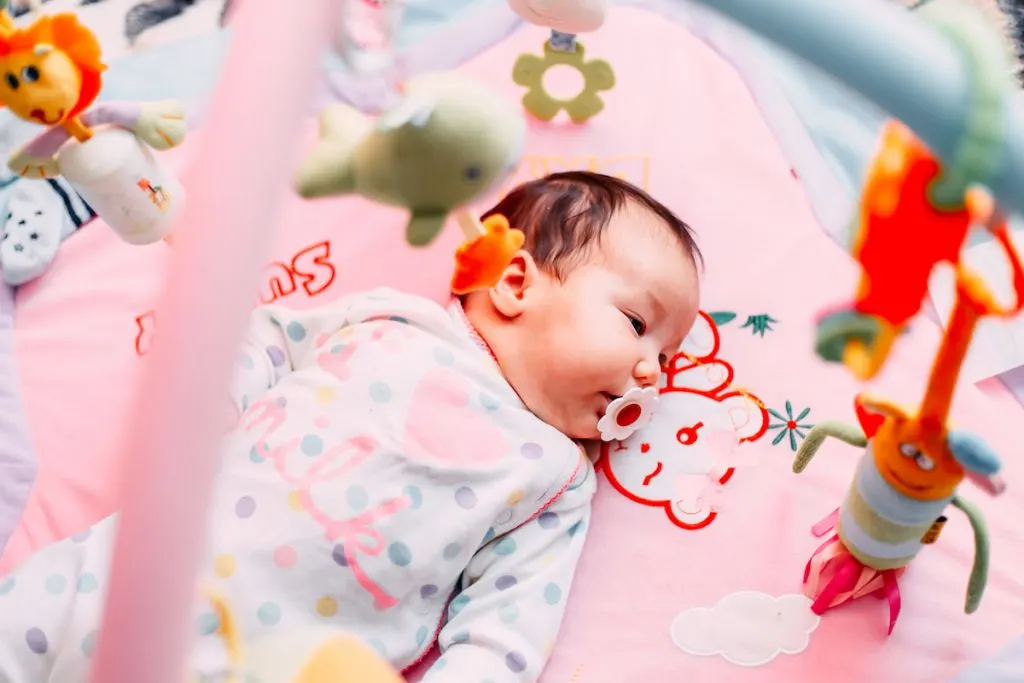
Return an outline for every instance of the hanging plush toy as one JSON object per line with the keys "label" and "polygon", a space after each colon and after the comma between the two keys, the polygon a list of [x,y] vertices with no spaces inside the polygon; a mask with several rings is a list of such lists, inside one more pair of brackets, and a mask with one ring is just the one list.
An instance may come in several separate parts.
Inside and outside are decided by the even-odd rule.
{"label": "hanging plush toy", "polygon": [[[584,46],[577,41],[577,34],[595,31],[603,25],[608,9],[608,0],[508,0],[509,6],[520,16],[529,23],[551,29],[551,37],[545,42],[543,56],[524,54],[517,59],[513,68],[513,81],[528,89],[522,100],[523,107],[534,116],[544,121],[551,121],[563,108],[574,123],[582,123],[599,113],[605,105],[598,93],[612,89],[615,83],[615,76],[610,64],[603,60],[586,60]],[[564,99],[556,98],[546,90],[543,80],[547,70],[558,65],[568,66],[578,71],[585,83],[582,89],[574,98]]]}
{"label": "hanging plush toy", "polygon": [[938,158],[903,124],[889,121],[882,133],[881,146],[871,166],[855,221],[851,252],[861,267],[861,276],[853,303],[824,312],[818,323],[816,353],[826,361],[843,363],[859,380],[873,379],[886,361],[894,343],[921,308],[933,270],[939,263],[958,264],[975,212],[969,205],[981,196],[971,186],[984,183],[1002,162],[1004,112],[1017,93],[998,34],[975,8],[952,3],[932,3],[919,9],[917,14],[938,29],[962,55],[974,89],[964,124],[964,137],[947,164],[940,165]]}
{"label": "hanging plush toy", "polygon": [[27,178],[53,178],[61,174],[124,240],[133,244],[147,244],[166,237],[183,200],[183,190],[175,177],[155,158],[150,149],[164,150],[180,144],[186,133],[183,108],[177,102],[111,103],[93,105],[100,92],[104,66],[98,40],[71,12],[42,16],[24,29],[15,27],[8,20],[0,25],[0,102],[18,117],[49,128],[9,157],[8,165],[12,171]]}
{"label": "hanging plush toy", "polygon": [[410,245],[421,246],[431,243],[442,228],[448,216],[492,188],[514,169],[524,149],[526,130],[521,112],[503,97],[475,81],[455,73],[430,73],[415,77],[405,84],[399,103],[375,119],[341,103],[329,105],[320,116],[320,140],[301,163],[295,181],[298,193],[305,198],[356,194],[410,211],[405,234]]}
{"label": "hanging plush toy", "polygon": [[1024,269],[1011,243],[1005,218],[996,210],[975,209],[970,217],[987,225],[1010,259],[1016,301],[1010,309],[1001,309],[976,275],[960,265],[957,270],[957,297],[917,415],[884,400],[858,396],[855,403],[859,426],[826,421],[813,427],[798,452],[793,465],[794,472],[801,473],[828,436],[865,450],[843,505],[813,528],[817,536],[836,530],[813,554],[804,573],[805,592],[813,599],[812,610],[819,614],[846,601],[872,594],[887,598],[890,606],[889,634],[893,629],[901,607],[897,579],[926,544],[934,543],[946,519],[943,512],[950,504],[966,513],[975,535],[974,563],[968,585],[965,612],[974,612],[980,603],[987,578],[989,547],[985,524],[980,512],[956,493],[965,476],[991,495],[1000,494],[1004,487],[998,476],[1001,466],[996,454],[975,434],[948,428],[947,419],[958,374],[980,317],[1014,315],[1024,304]]}

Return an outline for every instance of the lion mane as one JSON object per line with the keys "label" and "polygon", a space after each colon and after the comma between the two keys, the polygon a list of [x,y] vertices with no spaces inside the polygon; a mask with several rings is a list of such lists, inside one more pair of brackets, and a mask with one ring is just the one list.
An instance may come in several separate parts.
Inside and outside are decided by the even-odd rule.
{"label": "lion mane", "polygon": [[0,57],[34,49],[38,45],[44,44],[62,52],[76,65],[81,77],[81,85],[78,100],[66,117],[71,118],[80,114],[96,100],[101,88],[101,74],[107,67],[102,61],[100,44],[94,33],[79,21],[74,13],[59,13],[52,15],[44,15],[25,28],[14,27],[9,23],[0,21]]}

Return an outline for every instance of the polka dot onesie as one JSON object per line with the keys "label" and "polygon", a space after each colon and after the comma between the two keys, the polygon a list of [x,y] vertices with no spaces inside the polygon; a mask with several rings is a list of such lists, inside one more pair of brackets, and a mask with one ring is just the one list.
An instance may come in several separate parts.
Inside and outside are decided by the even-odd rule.
{"label": "polka dot onesie", "polygon": [[[553,646],[588,525],[595,480],[592,466],[576,444],[531,414],[503,378],[489,352],[469,326],[458,303],[448,307],[388,290],[378,290],[305,312],[272,306],[254,310],[248,340],[240,353],[233,394],[241,420],[226,437],[210,515],[203,580],[228,598],[247,640],[277,630],[325,623],[357,633],[401,670],[415,664],[437,640],[444,654],[427,672],[424,683],[520,683],[538,679]],[[117,518],[116,514],[84,532],[40,551],[0,583],[0,682],[85,681],[97,636]],[[215,613],[197,593],[192,671],[214,675],[223,660]]]}

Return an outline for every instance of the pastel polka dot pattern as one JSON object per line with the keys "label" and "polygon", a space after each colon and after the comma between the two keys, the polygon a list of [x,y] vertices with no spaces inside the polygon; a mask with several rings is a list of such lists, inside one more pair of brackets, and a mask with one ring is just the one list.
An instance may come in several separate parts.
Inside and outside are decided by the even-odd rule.
{"label": "pastel polka dot pattern", "polygon": [[552,606],[557,604],[560,602],[562,595],[562,590],[556,583],[548,583],[544,589],[544,598],[547,603]]}
{"label": "pastel polka dot pattern", "polygon": [[250,518],[253,514],[255,512],[256,504],[255,500],[250,496],[244,496],[236,502],[235,509],[235,513],[239,518],[244,519]]}
{"label": "pastel polka dot pattern", "polygon": [[49,645],[48,640],[44,632],[40,629],[36,627],[32,627],[27,630],[25,634],[25,641],[30,651],[40,655],[47,653]]}
{"label": "pastel polka dot pattern", "polygon": [[457,504],[464,509],[471,509],[475,507],[477,503],[477,497],[475,493],[470,487],[463,486],[456,489],[454,496]]}
{"label": "pastel polka dot pattern", "polygon": [[481,542],[485,544],[492,540],[496,536],[496,532],[494,528],[490,527],[486,532]]}
{"label": "pastel polka dot pattern", "polygon": [[462,551],[460,544],[453,542],[446,545],[443,550],[442,554],[445,560],[452,560],[459,556]]}
{"label": "pastel polka dot pattern", "polygon": [[323,451],[324,444],[322,439],[320,436],[313,434],[308,434],[301,439],[300,446],[300,450],[306,455],[312,457],[319,456]]}
{"label": "pastel polka dot pattern", "polygon": [[266,347],[266,353],[274,367],[280,367],[284,365],[286,358],[284,351],[279,347],[271,345],[271,346]]}
{"label": "pastel polka dot pattern", "polygon": [[507,500],[508,506],[515,506],[524,499],[525,493],[521,489],[517,489],[510,494]]}
{"label": "pastel polka dot pattern", "polygon": [[262,463],[265,459],[259,453],[255,446],[250,449],[249,456],[250,462],[257,464]]}
{"label": "pastel polka dot pattern", "polygon": [[343,567],[347,567],[348,565],[343,546],[340,544],[336,544],[332,550],[332,558],[335,563]]}
{"label": "pastel polka dot pattern", "polygon": [[79,576],[76,583],[76,589],[79,594],[88,594],[94,592],[98,587],[98,579],[91,573],[86,572]]}
{"label": "pastel polka dot pattern", "polygon": [[444,669],[447,665],[447,661],[443,658],[438,658],[430,668],[430,670],[435,670],[439,671]]}
{"label": "pastel polka dot pattern", "polygon": [[442,365],[449,366],[454,363],[454,354],[449,350],[442,347],[437,347],[434,351],[434,357],[437,362]]}
{"label": "pastel polka dot pattern", "polygon": [[579,520],[570,526],[567,533],[571,536],[574,536],[581,531],[585,529],[585,525],[583,521]]}
{"label": "pastel polka dot pattern", "polygon": [[45,588],[48,594],[53,595],[59,595],[63,593],[67,586],[68,581],[66,577],[58,574],[55,574],[48,577],[45,582]]}
{"label": "pastel polka dot pattern", "polygon": [[416,643],[419,647],[423,645],[427,639],[429,632],[426,626],[420,626],[417,630],[415,635]]}
{"label": "pastel polka dot pattern", "polygon": [[456,644],[461,644],[470,642],[470,633],[463,631],[453,634],[452,637],[452,642]]}
{"label": "pastel polka dot pattern", "polygon": [[494,398],[487,394],[481,394],[479,398],[481,405],[489,412],[494,412],[500,408],[500,404],[497,399]]}
{"label": "pastel polka dot pattern", "polygon": [[369,497],[367,492],[362,486],[356,485],[352,485],[346,491],[346,500],[348,504],[353,510],[360,511],[366,508],[369,502]]}
{"label": "pastel polka dot pattern", "polygon": [[536,443],[529,442],[523,444],[520,449],[520,453],[524,458],[531,459],[540,459],[544,453],[542,446]]}
{"label": "pastel polka dot pattern", "polygon": [[314,423],[315,427],[322,430],[325,430],[329,428],[331,423],[330,419],[326,416],[322,415],[315,418]]}
{"label": "pastel polka dot pattern", "polygon": [[289,492],[287,499],[288,508],[296,512],[302,512],[304,508],[301,493],[296,490]]}
{"label": "pastel polka dot pattern", "polygon": [[336,400],[336,392],[334,388],[328,386],[324,386],[317,389],[315,393],[315,400],[318,405],[322,407],[328,406]]}
{"label": "pastel polka dot pattern", "polygon": [[371,384],[369,388],[369,392],[371,399],[375,402],[380,404],[387,403],[392,398],[392,390],[386,383],[377,381]]}
{"label": "pastel polka dot pattern", "polygon": [[327,618],[334,616],[338,611],[338,604],[336,599],[331,596],[324,595],[318,599],[315,606],[315,611],[319,616]]}
{"label": "pastel polka dot pattern", "polygon": [[508,669],[514,673],[522,673],[526,668],[526,660],[524,655],[514,651],[507,654],[505,658],[505,663]]}
{"label": "pastel polka dot pattern", "polygon": [[274,564],[281,568],[289,568],[295,565],[298,559],[296,550],[290,546],[279,546],[274,550],[273,557]]}
{"label": "pastel polka dot pattern", "polygon": [[216,632],[221,624],[218,615],[211,612],[207,612],[199,615],[196,619],[195,626],[197,633],[202,636],[210,635]]}
{"label": "pastel polka dot pattern", "polygon": [[420,594],[421,598],[425,599],[429,599],[437,594],[439,589],[436,585],[432,584],[426,584],[420,587]]}
{"label": "pastel polka dot pattern", "polygon": [[410,499],[410,507],[414,510],[421,507],[423,500],[422,492],[418,487],[409,485],[404,488],[403,493]]}
{"label": "pastel polka dot pattern", "polygon": [[412,555],[408,546],[400,542],[394,542],[388,546],[387,553],[389,558],[393,564],[404,567],[409,565],[412,560]]}
{"label": "pastel polka dot pattern", "polygon": [[71,538],[72,542],[77,543],[81,543],[88,539],[91,535],[92,531],[88,528],[84,530],[75,534]]}
{"label": "pastel polka dot pattern", "polygon": [[226,579],[232,576],[237,566],[236,558],[230,554],[222,554],[215,558],[214,565],[214,572],[217,577]]}
{"label": "pastel polka dot pattern", "polygon": [[455,597],[451,602],[449,606],[449,610],[452,616],[456,615],[469,604],[470,598],[464,594]]}
{"label": "pastel polka dot pattern", "polygon": [[83,654],[86,658],[90,658],[95,650],[98,638],[98,631],[95,630],[88,633],[82,640],[81,647]]}
{"label": "pastel polka dot pattern", "polygon": [[499,590],[503,591],[509,589],[517,584],[517,579],[511,575],[501,575],[495,582],[495,587]]}
{"label": "pastel polka dot pattern", "polygon": [[276,603],[270,602],[265,602],[257,609],[257,617],[260,622],[265,625],[270,626],[276,625],[280,621],[281,615],[281,609]]}
{"label": "pastel polka dot pattern", "polygon": [[501,556],[507,556],[513,554],[517,548],[515,539],[511,537],[506,537],[497,542],[494,548],[494,553]]}
{"label": "pastel polka dot pattern", "polygon": [[0,585],[0,596],[6,595],[10,593],[14,588],[16,584],[16,581],[14,577],[10,577],[4,581]]}
{"label": "pastel polka dot pattern", "polygon": [[369,645],[375,649],[383,657],[387,657],[387,649],[384,643],[378,639],[374,638],[368,641]]}
{"label": "pastel polka dot pattern", "polygon": [[542,529],[554,529],[558,527],[559,523],[559,518],[556,512],[546,511],[539,516],[537,520]]}
{"label": "pastel polka dot pattern", "polygon": [[299,322],[291,321],[286,328],[286,332],[289,339],[296,342],[302,341],[308,335],[306,330]]}
{"label": "pastel polka dot pattern", "polygon": [[498,614],[499,618],[503,623],[510,624],[517,620],[520,612],[515,604],[510,603],[505,605],[500,608]]}

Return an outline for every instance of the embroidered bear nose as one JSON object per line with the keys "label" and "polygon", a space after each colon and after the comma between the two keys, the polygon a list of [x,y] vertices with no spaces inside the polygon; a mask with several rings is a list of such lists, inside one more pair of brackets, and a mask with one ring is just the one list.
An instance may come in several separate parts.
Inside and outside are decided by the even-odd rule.
{"label": "embroidered bear nose", "polygon": [[21,252],[24,250],[24,246],[19,243],[14,245],[13,249],[17,252]]}

